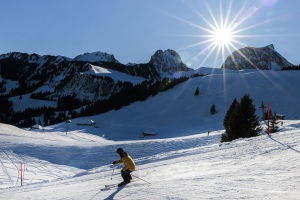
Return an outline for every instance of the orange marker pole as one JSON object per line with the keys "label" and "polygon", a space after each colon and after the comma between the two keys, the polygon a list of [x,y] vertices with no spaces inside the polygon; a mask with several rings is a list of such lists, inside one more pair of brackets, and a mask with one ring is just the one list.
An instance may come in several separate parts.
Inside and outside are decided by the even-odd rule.
{"label": "orange marker pole", "polygon": [[22,185],[22,162],[20,162],[20,170],[21,178],[20,176],[21,183],[21,187]]}
{"label": "orange marker pole", "polygon": [[268,103],[268,136],[270,133],[270,103]]}

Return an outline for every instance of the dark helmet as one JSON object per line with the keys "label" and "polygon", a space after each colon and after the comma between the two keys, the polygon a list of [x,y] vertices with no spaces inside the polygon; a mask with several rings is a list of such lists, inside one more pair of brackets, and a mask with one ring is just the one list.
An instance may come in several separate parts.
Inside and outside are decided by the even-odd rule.
{"label": "dark helmet", "polygon": [[122,148],[118,148],[116,152],[121,155],[124,154],[124,150]]}

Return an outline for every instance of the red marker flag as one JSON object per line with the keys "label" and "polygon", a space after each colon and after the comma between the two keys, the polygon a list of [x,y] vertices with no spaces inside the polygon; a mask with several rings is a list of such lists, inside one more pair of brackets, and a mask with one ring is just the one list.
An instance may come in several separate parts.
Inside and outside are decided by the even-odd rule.
{"label": "red marker flag", "polygon": [[270,103],[268,103],[268,136],[270,133]]}

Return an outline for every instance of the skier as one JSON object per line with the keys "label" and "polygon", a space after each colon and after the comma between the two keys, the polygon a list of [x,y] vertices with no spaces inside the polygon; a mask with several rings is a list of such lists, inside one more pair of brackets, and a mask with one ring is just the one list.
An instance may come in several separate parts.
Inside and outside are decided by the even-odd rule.
{"label": "skier", "polygon": [[112,164],[117,164],[123,162],[124,166],[122,170],[121,171],[121,175],[124,181],[117,185],[119,186],[127,184],[132,180],[132,177],[130,173],[133,171],[135,171],[135,164],[133,160],[129,155],[129,154],[122,149],[123,148],[118,148],[116,152],[118,153],[121,158],[120,160],[112,162],[114,163]]}

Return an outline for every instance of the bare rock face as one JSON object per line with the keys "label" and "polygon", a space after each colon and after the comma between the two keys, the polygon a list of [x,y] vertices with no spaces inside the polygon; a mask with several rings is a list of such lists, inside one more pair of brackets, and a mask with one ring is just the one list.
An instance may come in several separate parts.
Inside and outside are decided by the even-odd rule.
{"label": "bare rock face", "polygon": [[273,44],[269,45],[261,48],[249,47],[242,48],[233,52],[230,56],[229,55],[223,64],[222,63],[222,68],[230,69],[234,70],[249,69],[274,70],[280,70],[284,67],[294,66],[289,62],[282,56],[276,51]]}
{"label": "bare rock face", "polygon": [[189,68],[182,62],[181,58],[178,53],[173,50],[168,49],[168,50],[163,51],[161,50],[157,50],[153,56],[151,56],[149,63],[153,64],[153,65],[156,69],[161,75],[162,77],[166,75],[170,75],[176,73],[174,72],[183,71],[188,71],[193,70]]}

